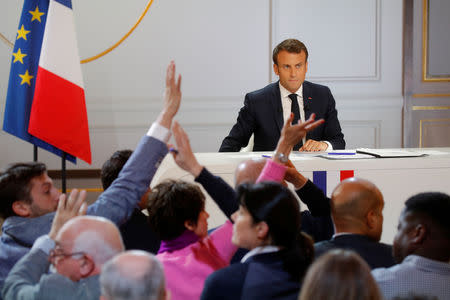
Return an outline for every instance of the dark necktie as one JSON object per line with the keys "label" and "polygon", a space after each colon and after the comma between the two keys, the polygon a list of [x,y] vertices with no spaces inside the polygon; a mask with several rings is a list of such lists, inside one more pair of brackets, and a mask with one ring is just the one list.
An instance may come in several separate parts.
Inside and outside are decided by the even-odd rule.
{"label": "dark necktie", "polygon": [[[292,123],[293,124],[297,124],[300,119],[300,114],[299,107],[297,99],[297,94],[290,94],[289,97],[291,100],[291,111],[294,115],[294,117]],[[301,140],[300,141],[297,145],[294,146],[294,150],[298,150],[302,145],[303,144]]]}

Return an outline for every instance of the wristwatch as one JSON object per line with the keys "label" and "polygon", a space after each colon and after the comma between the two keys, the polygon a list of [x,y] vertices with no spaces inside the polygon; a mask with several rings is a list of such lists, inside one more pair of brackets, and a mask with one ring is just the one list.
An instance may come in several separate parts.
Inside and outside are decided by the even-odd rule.
{"label": "wristwatch", "polygon": [[284,164],[288,162],[289,158],[285,154],[281,153],[275,153],[273,156],[273,158],[279,159],[277,160]]}

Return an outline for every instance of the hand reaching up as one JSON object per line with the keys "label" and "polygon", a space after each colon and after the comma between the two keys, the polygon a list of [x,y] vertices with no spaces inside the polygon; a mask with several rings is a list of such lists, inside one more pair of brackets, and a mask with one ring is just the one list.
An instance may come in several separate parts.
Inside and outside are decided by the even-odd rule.
{"label": "hand reaching up", "polygon": [[157,122],[161,125],[169,129],[170,129],[173,117],[175,116],[180,106],[181,98],[182,95],[181,90],[181,75],[178,75],[178,80],[175,79],[176,75],[176,69],[174,61],[171,61],[167,68],[166,75],[166,86],[164,94],[164,105],[163,109],[158,118]]}
{"label": "hand reaching up", "polygon": [[198,162],[195,156],[192,151],[189,140],[189,138],[186,133],[183,129],[179,124],[179,123],[175,121],[172,130],[175,139],[177,150],[171,153],[172,154],[177,165],[182,169],[187,171],[195,177],[199,175],[203,168]]}
{"label": "hand reaching up", "polygon": [[59,200],[57,209],[53,220],[51,229],[49,235],[50,238],[54,240],[57,234],[60,229],[67,221],[76,216],[85,215],[87,210],[87,204],[85,203],[86,195],[87,195],[85,189],[80,192],[76,189],[73,189],[67,199],[66,194],[61,194]]}
{"label": "hand reaching up", "polygon": [[315,114],[311,114],[308,120],[302,123],[301,124],[300,120],[298,124],[291,124],[293,119],[293,114],[291,113],[290,117],[285,123],[281,132],[280,138],[276,149],[276,153],[283,153],[287,158],[293,148],[302,138],[306,136],[307,132],[311,131],[323,123],[325,121],[322,119],[315,121]]}

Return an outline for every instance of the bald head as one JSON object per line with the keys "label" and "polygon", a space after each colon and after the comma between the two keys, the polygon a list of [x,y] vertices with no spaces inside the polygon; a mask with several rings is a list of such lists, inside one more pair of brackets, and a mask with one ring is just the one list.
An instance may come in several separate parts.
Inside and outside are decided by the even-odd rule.
{"label": "bald head", "polygon": [[116,256],[104,265],[100,278],[103,299],[111,300],[128,299],[134,300],[153,299],[165,299],[165,283],[163,270],[161,265],[154,255],[143,251],[127,251]]}
{"label": "bald head", "polygon": [[343,181],[336,187],[332,194],[331,208],[333,220],[336,228],[336,233],[345,232],[367,235],[378,241],[381,236],[383,218],[382,215],[382,210],[384,206],[383,196],[377,187],[372,183],[366,180],[358,178],[351,178]]}
{"label": "bald head", "polygon": [[235,186],[244,183],[255,183],[265,165],[267,158],[254,158],[256,159],[251,159],[241,162],[237,167],[235,173]]}
{"label": "bald head", "polygon": [[107,219],[102,217],[90,216],[78,216],[68,221],[60,230],[57,235],[56,240],[67,244],[71,244],[72,252],[83,252],[90,255],[94,261],[99,267],[108,260],[118,253],[124,251],[123,242],[119,231],[116,225]]}

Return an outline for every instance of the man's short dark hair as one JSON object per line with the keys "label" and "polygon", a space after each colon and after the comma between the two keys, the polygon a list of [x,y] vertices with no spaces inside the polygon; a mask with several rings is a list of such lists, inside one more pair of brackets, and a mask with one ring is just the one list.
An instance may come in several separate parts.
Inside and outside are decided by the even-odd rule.
{"label": "man's short dark hair", "polygon": [[101,179],[102,185],[104,190],[106,190],[118,176],[123,167],[128,160],[132,153],[132,150],[125,149],[127,150],[119,150],[113,153],[113,154],[103,165],[101,171]]}
{"label": "man's short dark hair", "polygon": [[196,224],[200,213],[205,207],[205,197],[197,185],[183,181],[167,180],[154,187],[149,197],[148,205],[149,223],[153,231],[156,232],[161,240],[171,240],[181,235],[186,230],[185,221],[190,221]]}
{"label": "man's short dark hair", "polygon": [[300,53],[304,50],[306,57],[306,62],[308,59],[308,51],[306,47],[303,43],[296,39],[286,39],[280,43],[274,48],[273,52],[273,56],[272,56],[274,64],[278,65],[278,60],[277,62],[278,55],[280,51],[286,51],[289,53]]}
{"label": "man's short dark hair", "polygon": [[8,166],[4,171],[0,172],[0,217],[5,218],[16,215],[12,208],[13,203],[17,201],[23,201],[30,204],[32,200],[30,193],[31,189],[31,185],[30,183],[31,179],[42,175],[46,170],[45,164],[37,162],[30,162],[28,163],[15,163]]}
{"label": "man's short dark hair", "polygon": [[428,218],[449,236],[450,236],[450,220],[448,216],[448,212],[450,211],[450,196],[446,194],[438,192],[427,192],[423,193],[420,193],[409,198],[405,203],[404,213],[411,213],[427,217]]}

